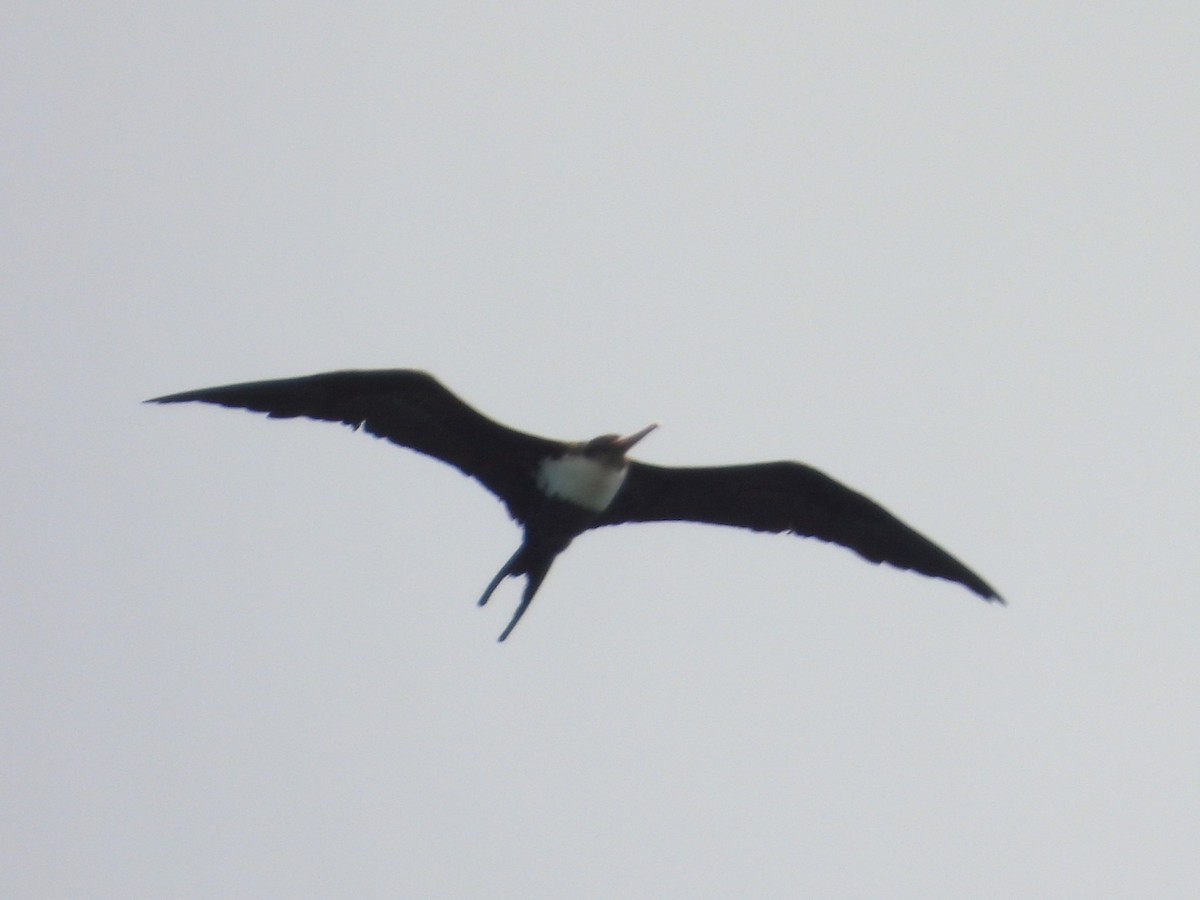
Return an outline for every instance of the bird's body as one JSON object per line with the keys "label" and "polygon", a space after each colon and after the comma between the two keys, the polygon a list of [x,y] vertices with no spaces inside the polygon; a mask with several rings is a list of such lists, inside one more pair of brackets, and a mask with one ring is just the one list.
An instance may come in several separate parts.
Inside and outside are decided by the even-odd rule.
{"label": "bird's body", "polygon": [[499,640],[504,640],[520,620],[557,555],[587,529],[624,522],[685,520],[810,536],[847,546],[866,559],[961,583],[985,599],[1004,602],[984,580],[871,500],[810,467],[793,462],[693,468],[660,467],[628,460],[628,450],[657,426],[651,425],[627,437],[609,434],[584,442],[561,442],[526,434],[492,421],[463,402],[427,373],[413,370],[348,371],[195,390],[156,398],[147,402],[166,403],[197,401],[252,410],[278,418],[302,417],[341,422],[454,465],[496,494],[524,529],[524,541],[483,592],[481,606],[506,576],[527,576],[521,602]]}
{"label": "bird's body", "polygon": [[537,485],[548,497],[555,498],[593,513],[599,513],[607,508],[623,485],[628,469],[627,465],[613,466],[579,453],[572,453],[558,457],[548,457],[539,464],[535,479]]}

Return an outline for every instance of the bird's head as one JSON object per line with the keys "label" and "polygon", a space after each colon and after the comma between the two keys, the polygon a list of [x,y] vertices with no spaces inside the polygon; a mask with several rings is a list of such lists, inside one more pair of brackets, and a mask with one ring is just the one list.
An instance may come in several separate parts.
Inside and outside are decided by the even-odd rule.
{"label": "bird's head", "polygon": [[633,446],[652,431],[658,427],[658,423],[652,423],[642,429],[627,436],[612,434],[601,435],[586,442],[582,448],[583,455],[589,458],[619,464],[623,463],[626,455]]}

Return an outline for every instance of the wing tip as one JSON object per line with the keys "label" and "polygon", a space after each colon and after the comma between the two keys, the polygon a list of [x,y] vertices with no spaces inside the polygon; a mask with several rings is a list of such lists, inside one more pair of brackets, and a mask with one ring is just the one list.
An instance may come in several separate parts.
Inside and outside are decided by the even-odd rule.
{"label": "wing tip", "polygon": [[1007,601],[993,588],[985,582],[980,579],[972,582],[963,582],[966,586],[985,601],[989,603],[995,603],[1001,606],[1008,606]]}

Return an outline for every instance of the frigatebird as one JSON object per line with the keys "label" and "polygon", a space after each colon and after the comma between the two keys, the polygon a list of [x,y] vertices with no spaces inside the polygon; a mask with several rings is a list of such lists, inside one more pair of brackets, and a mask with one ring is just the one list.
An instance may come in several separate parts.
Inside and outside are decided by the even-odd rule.
{"label": "frigatebird", "polygon": [[592,528],[629,522],[684,520],[811,537],[845,546],[867,560],[957,582],[989,601],[1005,602],[991,586],[956,559],[870,499],[806,464],[786,461],[710,467],[664,467],[628,460],[628,451],[657,427],[657,422],[627,436],[607,434],[582,442],[557,441],[521,432],[491,420],[468,405],[426,372],[415,370],[347,370],[301,377],[236,384],[182,392],[145,401],[154,403],[203,402],[264,413],[273,418],[305,418],[343,423],[455,466],[496,494],[525,532],[521,544],[487,586],[477,604],[484,605],[505,577],[527,576],[519,605],[498,640],[504,641],[525,613],[555,558],[579,535]]}

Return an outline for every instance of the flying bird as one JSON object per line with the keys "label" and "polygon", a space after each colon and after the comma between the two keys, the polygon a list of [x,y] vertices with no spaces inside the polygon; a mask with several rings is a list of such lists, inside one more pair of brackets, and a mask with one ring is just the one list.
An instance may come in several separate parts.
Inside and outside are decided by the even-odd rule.
{"label": "flying bird", "polygon": [[522,543],[487,586],[477,603],[484,606],[505,577],[527,577],[518,607],[498,640],[504,641],[523,616],[556,557],[587,529],[623,523],[684,520],[811,537],[848,547],[866,560],[960,583],[987,601],[1005,602],[991,586],[956,559],[870,499],[806,464],[786,461],[711,467],[663,467],[630,460],[626,454],[657,426],[657,422],[626,436],[607,434],[582,442],[559,441],[524,433],[491,420],[461,400],[428,373],[416,370],[351,370],[207,388],[152,398],[149,403],[202,402],[265,413],[272,418],[305,418],[342,423],[453,465],[495,494],[524,531]]}

